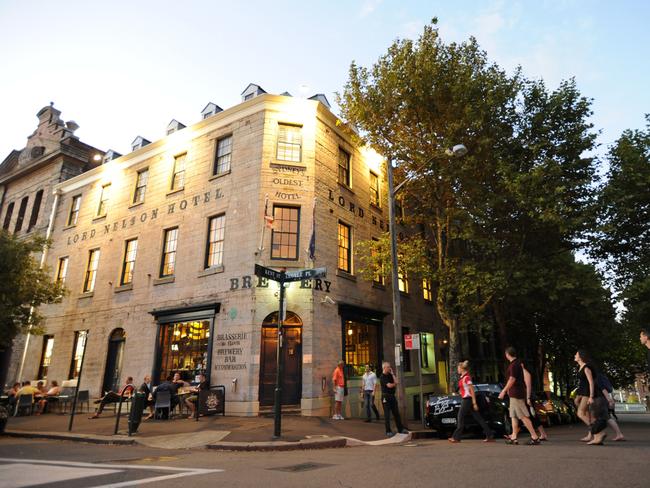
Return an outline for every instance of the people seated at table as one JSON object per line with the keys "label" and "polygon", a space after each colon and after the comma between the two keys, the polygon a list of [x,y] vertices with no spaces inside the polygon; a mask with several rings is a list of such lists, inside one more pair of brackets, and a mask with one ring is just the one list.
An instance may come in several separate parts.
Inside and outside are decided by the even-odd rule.
{"label": "people seated at table", "polygon": [[145,399],[143,408],[149,408],[150,414],[144,419],[147,420],[153,418],[154,414],[154,406],[155,402],[153,396],[153,386],[150,375],[145,375],[143,382],[137,390],[145,395]]}
{"label": "people seated at table", "polygon": [[38,402],[38,410],[37,415],[45,412],[48,404],[58,401],[58,397],[61,393],[61,389],[58,384],[57,380],[52,380],[49,390],[43,387],[41,391],[45,392]]}
{"label": "people seated at table", "polygon": [[169,391],[171,400],[171,410],[173,411],[179,403],[178,393],[178,389],[182,387],[189,386],[189,384],[182,379],[180,373],[177,372],[173,375],[168,375],[165,381],[160,384],[156,389],[153,396],[155,402],[157,394],[162,391]]}
{"label": "people seated at table", "polygon": [[19,397],[23,395],[32,395],[32,403],[33,405],[36,398],[40,393],[36,387],[32,386],[30,381],[24,381],[21,388],[17,391],[15,397],[17,403],[19,398]]}
{"label": "people seated at table", "polygon": [[11,388],[5,392],[8,398],[8,402],[11,407],[15,406],[15,405],[17,398],[17,393],[20,389],[21,388],[21,384],[19,382],[15,382]]}
{"label": "people seated at table", "polygon": [[133,383],[133,378],[129,376],[126,379],[124,386],[121,388],[119,394],[112,391],[107,392],[103,397],[99,399],[94,401],[95,404],[100,404],[93,416],[89,417],[90,419],[94,419],[98,418],[101,414],[105,406],[110,403],[118,403],[120,399],[124,397],[128,398],[132,395],[135,389],[135,385]]}
{"label": "people seated at table", "polygon": [[194,418],[196,412],[196,408],[198,401],[200,391],[209,390],[209,384],[204,373],[198,374],[199,380],[199,384],[190,388],[191,395],[185,399],[185,403],[191,413],[188,417],[188,419]]}

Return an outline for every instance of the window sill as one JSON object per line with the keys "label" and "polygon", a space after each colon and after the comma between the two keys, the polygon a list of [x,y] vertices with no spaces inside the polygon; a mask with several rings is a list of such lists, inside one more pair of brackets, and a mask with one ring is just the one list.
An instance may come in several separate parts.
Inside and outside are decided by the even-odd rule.
{"label": "window sill", "polygon": [[76,227],[77,224],[69,224],[71,225],[67,225],[61,230],[65,231]]}
{"label": "window sill", "polygon": [[153,280],[153,285],[155,286],[170,283],[174,283],[175,279],[175,276],[168,276],[166,277],[158,278]]}
{"label": "window sill", "polygon": [[372,282],[372,287],[376,289],[379,289],[384,291],[386,290],[386,286],[380,283],[374,282]]}
{"label": "window sill", "polygon": [[338,182],[338,186],[346,190],[350,193],[354,195],[355,193],[352,187],[351,187],[344,183]]}
{"label": "window sill", "polygon": [[345,271],[338,269],[337,268],[336,275],[337,276],[355,282],[357,281],[357,277]]}
{"label": "window sill", "polygon": [[285,258],[287,259],[279,258],[271,258],[267,266],[272,267],[283,268],[281,267],[289,268],[293,267],[294,268],[299,267],[298,258]]}
{"label": "window sill", "polygon": [[166,197],[168,197],[184,191],[184,187],[182,187],[180,188],[171,190],[166,193]]}
{"label": "window sill", "polygon": [[142,201],[130,204],[128,207],[130,209],[136,207],[137,207],[144,204],[144,200]]}
{"label": "window sill", "polygon": [[118,293],[131,290],[133,289],[133,285],[132,283],[128,283],[114,288],[114,293]]}
{"label": "window sill", "polygon": [[224,267],[225,266],[221,265],[220,266],[216,266],[205,269],[198,273],[198,277],[203,277],[212,275],[224,272]]}
{"label": "window sill", "polygon": [[213,181],[229,175],[231,172],[230,168],[229,170],[224,172],[213,175],[207,179],[209,180],[207,181]]}
{"label": "window sill", "polygon": [[434,304],[432,300],[424,299],[424,302],[426,305],[433,306]]}
{"label": "window sill", "polygon": [[108,214],[102,214],[104,215],[99,215],[93,218],[92,221],[93,223],[106,219],[107,215]]}
{"label": "window sill", "polygon": [[400,291],[400,296],[404,298],[409,298],[410,300],[410,294],[407,292]]}
{"label": "window sill", "polygon": [[78,298],[81,299],[90,298],[94,296],[94,291],[90,291],[88,292],[84,292],[80,294]]}
{"label": "window sill", "polygon": [[383,212],[382,208],[379,205],[372,203],[369,204],[370,208],[371,208],[380,213],[384,213]]}

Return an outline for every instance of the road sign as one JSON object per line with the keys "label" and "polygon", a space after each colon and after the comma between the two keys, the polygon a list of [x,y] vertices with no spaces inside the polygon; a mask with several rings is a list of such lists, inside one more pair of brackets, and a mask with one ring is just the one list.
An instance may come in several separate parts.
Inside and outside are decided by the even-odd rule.
{"label": "road sign", "polygon": [[261,266],[262,265],[255,264],[255,276],[266,278],[274,281],[283,282],[283,273],[272,269]]}
{"label": "road sign", "polygon": [[308,280],[320,277],[326,276],[326,270],[325,266],[320,268],[308,269],[303,270],[291,271],[285,273],[285,282]]}
{"label": "road sign", "polygon": [[255,267],[255,274],[256,276],[265,278],[282,283],[305,280],[308,280],[320,277],[326,276],[326,267],[285,272],[278,271],[256,264]]}
{"label": "road sign", "polygon": [[407,350],[419,350],[420,348],[420,334],[405,334],[404,336],[405,348]]}

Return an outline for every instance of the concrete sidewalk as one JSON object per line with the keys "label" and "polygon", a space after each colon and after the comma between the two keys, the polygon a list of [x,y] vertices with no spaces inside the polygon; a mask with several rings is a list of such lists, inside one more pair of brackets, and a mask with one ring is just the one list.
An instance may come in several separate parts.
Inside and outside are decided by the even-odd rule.
{"label": "concrete sidewalk", "polygon": [[[159,448],[178,449],[207,447],[212,449],[235,450],[275,450],[327,448],[357,445],[383,445],[410,441],[411,435],[398,435],[386,439],[383,421],[367,423],[360,419],[348,419],[341,421],[320,417],[305,417],[288,415],[282,418],[282,436],[280,440],[273,440],[273,418],[259,417],[224,417],[220,416],[202,417],[197,421],[179,417],[169,420],[151,420],[142,422],[136,435],[127,437],[127,417],[123,416],[120,421],[119,435],[113,435],[116,417],[108,413],[98,419],[90,420],[88,413],[75,415],[72,433],[68,432],[69,415],[49,414],[39,416],[11,417],[6,428],[6,435],[25,437],[54,439],[96,443],[129,445],[138,444]],[[414,427],[420,425],[412,422]]]}

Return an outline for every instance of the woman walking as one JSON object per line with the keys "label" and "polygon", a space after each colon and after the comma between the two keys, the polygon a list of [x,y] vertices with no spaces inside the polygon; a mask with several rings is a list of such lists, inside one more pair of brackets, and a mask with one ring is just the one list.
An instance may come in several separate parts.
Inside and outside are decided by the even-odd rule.
{"label": "woman walking", "polygon": [[591,445],[602,445],[607,433],[603,432],[607,425],[608,415],[608,404],[601,390],[597,384],[598,372],[591,362],[589,356],[585,350],[578,350],[575,355],[574,359],[579,367],[578,377],[579,381],[578,392],[576,399],[576,404],[578,407],[578,415],[589,427],[589,434],[581,440]]}
{"label": "woman walking", "polygon": [[459,381],[459,391],[462,398],[461,406],[458,413],[456,429],[448,440],[452,443],[459,443],[464,429],[464,419],[467,414],[471,413],[474,419],[481,427],[486,436],[483,442],[492,442],[494,441],[492,432],[480,414],[476,398],[475,390],[469,372],[469,362],[465,361],[458,364],[457,370],[461,377]]}

